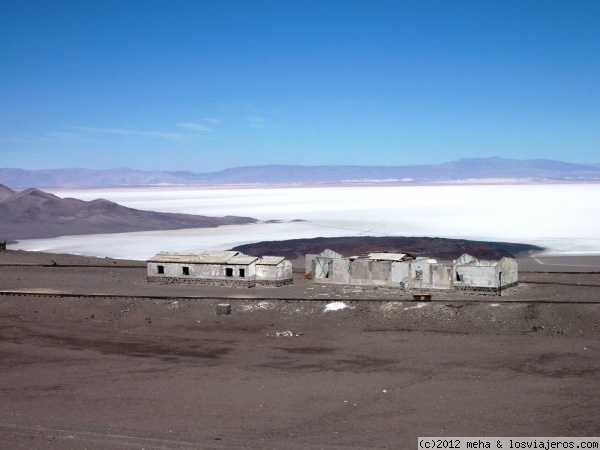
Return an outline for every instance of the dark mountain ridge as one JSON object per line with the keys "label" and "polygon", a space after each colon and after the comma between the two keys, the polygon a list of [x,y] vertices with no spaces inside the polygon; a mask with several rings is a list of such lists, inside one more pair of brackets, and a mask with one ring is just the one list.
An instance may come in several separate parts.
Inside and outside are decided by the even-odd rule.
{"label": "dark mountain ridge", "polygon": [[256,223],[256,219],[236,216],[214,217],[146,211],[129,208],[104,199],[87,201],[71,198],[62,198],[33,188],[16,192],[0,184],[0,240],[11,240],[54,237],[65,235],[97,234],[136,231],[163,230],[216,227],[222,225]]}
{"label": "dark mountain ridge", "polygon": [[97,187],[179,185],[294,184],[373,184],[432,183],[459,182],[469,180],[515,180],[523,182],[566,181],[600,181],[600,166],[596,164],[583,165],[544,159],[518,160],[494,157],[490,158],[468,158],[435,165],[381,166],[353,166],[349,165],[327,166],[265,165],[232,168],[210,173],[195,173],[187,171],[146,171],[123,168],[106,170],[78,169],[67,169],[27,170],[22,169],[0,168],[0,182],[13,188],[34,187]]}

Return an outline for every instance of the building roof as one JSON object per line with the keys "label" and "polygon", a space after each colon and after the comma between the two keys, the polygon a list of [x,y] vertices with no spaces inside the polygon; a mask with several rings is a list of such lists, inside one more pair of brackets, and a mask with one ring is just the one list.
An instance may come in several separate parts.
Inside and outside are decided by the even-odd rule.
{"label": "building roof", "polygon": [[148,262],[193,262],[197,260],[201,255],[197,254],[187,253],[178,253],[164,252],[160,252],[148,260]]}
{"label": "building roof", "polygon": [[243,254],[237,251],[213,251],[200,254],[186,253],[180,253],[160,252],[148,260],[150,262],[194,263],[199,264],[238,264],[245,265],[250,264],[258,259],[257,257],[249,256]]}
{"label": "building roof", "polygon": [[335,259],[342,259],[343,257],[344,256],[330,249],[326,249],[320,253],[317,257],[321,257]]}
{"label": "building roof", "polygon": [[234,251],[209,251],[211,252],[206,252],[200,255],[198,262],[203,263],[213,264],[226,263],[230,261],[231,259],[241,255],[240,252]]}
{"label": "building roof", "polygon": [[258,260],[260,258],[253,256],[244,255],[240,255],[232,258],[227,261],[227,264],[234,264],[247,265],[252,263]]}
{"label": "building roof", "polygon": [[388,261],[403,261],[407,260],[414,259],[414,256],[406,253],[399,253],[377,252],[367,254],[369,259],[373,260]]}
{"label": "building roof", "polygon": [[263,256],[257,261],[257,265],[270,265],[275,266],[279,264],[283,261],[285,260],[285,258],[280,256]]}

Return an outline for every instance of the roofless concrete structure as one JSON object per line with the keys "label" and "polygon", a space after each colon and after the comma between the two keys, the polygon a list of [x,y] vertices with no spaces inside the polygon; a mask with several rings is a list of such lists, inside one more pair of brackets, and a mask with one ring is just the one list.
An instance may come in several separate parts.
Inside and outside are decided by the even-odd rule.
{"label": "roofless concrete structure", "polygon": [[479,260],[471,255],[465,254],[453,262],[439,262],[434,259],[414,256],[409,253],[387,253],[383,252],[371,253],[364,257],[345,257],[328,249],[317,255],[306,255],[306,271],[312,273],[313,280],[320,283],[342,284],[364,286],[378,286],[399,287],[406,290],[456,290],[490,292],[496,293],[518,284],[518,265],[515,259],[505,257],[498,261]]}

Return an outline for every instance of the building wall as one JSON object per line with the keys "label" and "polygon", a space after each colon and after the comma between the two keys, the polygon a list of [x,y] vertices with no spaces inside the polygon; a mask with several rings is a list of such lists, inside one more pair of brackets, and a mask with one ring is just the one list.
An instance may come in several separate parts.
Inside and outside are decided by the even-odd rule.
{"label": "building wall", "polygon": [[[233,285],[242,284],[254,284],[256,277],[256,264],[254,263],[247,265],[195,264],[190,263],[156,262],[147,262],[147,276],[149,282],[191,284],[228,284]],[[160,274],[158,268],[160,266],[164,267],[164,273]],[[227,269],[232,269],[232,276],[227,276]],[[184,270],[187,266],[189,275],[184,275]],[[244,270],[244,277],[240,277],[240,269]]]}
{"label": "building wall", "polygon": [[410,262],[398,261],[396,262],[392,262],[391,269],[391,276],[390,280],[392,285],[397,285],[404,289],[411,289],[411,282],[411,266]]}
{"label": "building wall", "polygon": [[342,255],[329,249],[326,249],[318,255],[310,254],[305,255],[305,267],[306,273],[312,272],[313,278],[326,279],[329,277],[329,272],[331,269],[331,261],[343,259]]}
{"label": "building wall", "polygon": [[[348,261],[348,269],[349,281],[342,281],[348,284],[355,285],[386,286],[395,285],[392,281],[392,262],[388,261],[376,261],[364,259],[357,259],[352,261],[346,260],[340,260],[343,261]],[[338,275],[334,273],[334,280],[338,279]],[[342,266],[342,264],[338,262],[338,266]]]}
{"label": "building wall", "polygon": [[201,278],[179,277],[151,276],[147,276],[147,283],[166,284],[199,285],[221,286],[234,287],[254,287],[257,283],[256,278],[236,278],[232,277],[224,278]]}
{"label": "building wall", "polygon": [[314,274],[316,257],[319,256],[316,254],[306,254],[305,257],[305,272],[306,274],[310,273]]}
{"label": "building wall", "polygon": [[331,265],[332,263],[332,275],[331,279],[333,283],[342,284],[350,284],[350,266],[351,262],[347,259],[333,259]]}
{"label": "building wall", "polygon": [[[351,284],[350,275],[350,266],[351,262],[347,259],[332,259],[319,257],[313,261],[314,265],[313,278],[320,283],[333,284]],[[325,264],[326,260],[325,272],[320,265]],[[327,271],[327,277],[324,276]]]}
{"label": "building wall", "polygon": [[440,263],[431,264],[431,289],[438,290],[445,290],[453,288],[453,273],[452,266],[447,264]]}
{"label": "building wall", "polygon": [[455,268],[455,274],[459,275],[454,277],[455,279],[454,284],[458,287],[474,287],[497,288],[498,284],[498,272],[495,266],[488,266],[466,265],[462,266],[458,265]]}
{"label": "building wall", "polygon": [[370,260],[358,259],[357,260],[351,261],[349,267],[349,272],[350,284],[355,285],[371,285],[371,281]]}
{"label": "building wall", "polygon": [[325,279],[329,278],[329,273],[331,270],[332,266],[330,263],[335,260],[328,257],[318,256],[315,259],[314,263],[313,278]]}
{"label": "building wall", "polygon": [[502,270],[502,283],[503,287],[506,285],[514,285],[518,283],[518,263],[515,259],[511,258],[501,258],[498,271]]}
{"label": "building wall", "polygon": [[391,280],[391,268],[392,264],[391,261],[373,261],[371,265],[371,279],[374,285],[386,285],[390,284]]}
{"label": "building wall", "polygon": [[289,260],[284,260],[277,265],[266,265],[256,264],[256,278],[257,284],[267,286],[278,286],[293,283],[292,264]]}
{"label": "building wall", "polygon": [[411,267],[411,289],[431,289],[432,282],[431,269],[431,264],[425,261],[420,261],[416,260],[411,262],[410,269]]}

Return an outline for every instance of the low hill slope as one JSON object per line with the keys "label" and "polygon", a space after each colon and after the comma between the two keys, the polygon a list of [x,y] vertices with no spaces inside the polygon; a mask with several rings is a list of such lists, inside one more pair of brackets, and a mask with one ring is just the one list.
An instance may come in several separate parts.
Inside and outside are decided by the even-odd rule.
{"label": "low hill slope", "polygon": [[128,208],[104,199],[85,201],[72,198],[61,198],[49,193],[34,189],[16,192],[0,184],[0,240],[12,240],[53,237],[65,235],[98,234],[137,231],[162,230],[217,227],[223,225],[256,223],[257,219],[236,216],[214,217],[146,211]]}

